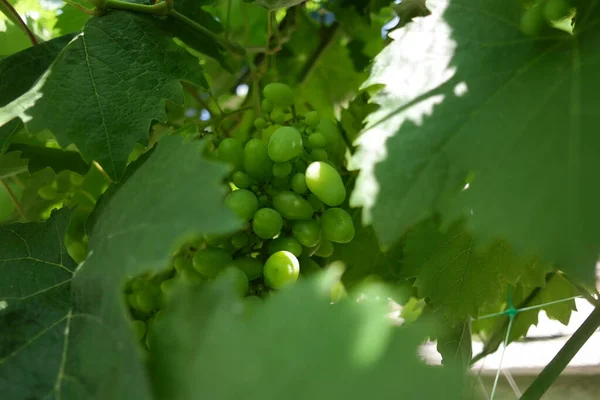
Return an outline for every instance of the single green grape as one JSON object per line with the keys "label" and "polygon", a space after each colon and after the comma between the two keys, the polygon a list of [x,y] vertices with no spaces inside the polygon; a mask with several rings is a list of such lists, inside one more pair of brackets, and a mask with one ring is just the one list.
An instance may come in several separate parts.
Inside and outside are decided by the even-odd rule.
{"label": "single green grape", "polygon": [[309,202],[294,192],[288,191],[281,191],[273,197],[273,208],[280,213],[282,217],[288,220],[299,220],[310,219],[313,213],[313,209]]}
{"label": "single green grape", "polygon": [[275,131],[270,138],[268,146],[268,154],[271,159],[276,162],[283,162],[291,160],[301,154],[303,150],[302,139],[300,132],[296,128],[285,126]]}
{"label": "single green grape", "polygon": [[308,276],[320,271],[321,271],[321,266],[307,255],[303,255],[303,256],[299,258],[300,268],[300,273],[303,275]]}
{"label": "single green grape", "polygon": [[252,180],[247,174],[242,171],[237,171],[232,175],[232,180],[235,186],[241,189],[248,189],[252,184]]}
{"label": "single green grape", "polygon": [[246,145],[244,151],[244,169],[249,176],[260,181],[264,181],[271,177],[273,161],[269,158],[268,147],[261,139],[251,139]]}
{"label": "single green grape", "polygon": [[244,297],[248,291],[249,287],[249,282],[248,278],[244,272],[237,268],[233,266],[227,266],[218,273],[218,278],[230,280],[233,283],[236,294],[241,297]]}
{"label": "single green grape", "polygon": [[218,272],[232,261],[232,256],[226,251],[219,248],[206,248],[200,250],[194,255],[193,264],[194,269],[204,276],[210,278],[215,278]]}
{"label": "single green grape", "polygon": [[141,341],[145,335],[146,333],[146,323],[143,321],[139,320],[135,320],[133,321],[132,322],[132,328],[134,332],[136,340]]}
{"label": "single green grape", "polygon": [[269,242],[268,251],[270,255],[280,251],[287,251],[293,254],[294,256],[299,257],[303,250],[302,246],[296,238],[292,237],[280,237]]}
{"label": "single green grape", "polygon": [[306,183],[310,191],[326,204],[333,207],[339,205],[345,200],[346,194],[346,190],[342,180],[338,172],[330,165],[324,162],[317,161],[310,164],[307,168],[305,173],[306,179]]}
{"label": "single green grape", "polygon": [[167,295],[171,293],[176,284],[176,280],[174,279],[167,279],[160,284],[160,288],[163,293]]}
{"label": "single green grape", "polygon": [[72,185],[76,186],[80,186],[84,181],[84,177],[81,175],[75,172],[71,171],[69,175],[69,179]]}
{"label": "single green grape", "polygon": [[154,298],[150,292],[145,290],[141,290],[143,291],[136,292],[136,301],[138,306],[141,311],[148,312],[152,311],[156,306]]}
{"label": "single green grape", "polygon": [[247,233],[243,232],[239,232],[232,236],[231,240],[232,246],[238,249],[245,247],[248,243],[249,239]]}
{"label": "single green grape", "polygon": [[239,189],[229,194],[225,199],[225,203],[238,217],[244,221],[250,220],[259,207],[258,199],[254,193],[245,189]]}
{"label": "single green grape", "polygon": [[132,292],[136,292],[144,290],[149,289],[150,285],[149,281],[147,279],[143,278],[137,278],[132,282],[131,286]]}
{"label": "single green grape", "polygon": [[182,254],[179,254],[174,258],[173,263],[175,268],[177,272],[181,272],[186,269],[190,269],[193,268],[192,261],[191,259]]}
{"label": "single green grape", "polygon": [[314,211],[317,212],[324,211],[325,207],[322,201],[318,199],[318,197],[313,194],[310,194],[307,198],[308,202],[310,203],[313,208]]}
{"label": "single green grape", "polygon": [[285,251],[280,251],[271,255],[266,262],[263,269],[263,274],[266,284],[273,289],[280,289],[294,282],[298,279],[300,268],[298,260],[292,253]]}
{"label": "single green grape", "polygon": [[180,275],[183,282],[189,285],[196,285],[200,284],[203,280],[203,279],[202,275],[194,270],[193,270],[188,269],[181,272]]}
{"label": "single green grape", "polygon": [[273,166],[273,171],[272,169],[273,176],[277,177],[278,178],[284,178],[288,176],[291,172],[292,170],[292,164],[288,161],[281,163],[275,163]]}
{"label": "single green grape", "polygon": [[319,245],[319,247],[315,253],[315,255],[321,257],[325,258],[329,257],[333,254],[334,250],[334,246],[332,242],[324,238],[321,238]]}
{"label": "single green grape", "polygon": [[225,241],[225,240],[229,238],[229,235],[215,234],[207,234],[205,235],[204,236],[204,242],[209,246],[215,246],[222,245]]}
{"label": "single green grape", "polygon": [[273,111],[271,111],[270,115],[270,119],[276,124],[282,125],[285,123],[286,117],[284,112],[281,108],[277,107],[275,107]]}
{"label": "single green grape", "polygon": [[320,148],[325,147],[326,143],[326,140],[324,136],[320,133],[314,133],[310,135],[308,139],[308,143],[309,147],[314,148]]}
{"label": "single green grape", "polygon": [[271,137],[275,131],[276,131],[283,126],[281,125],[277,124],[273,124],[263,130],[261,137],[263,142],[268,145],[269,142]]}
{"label": "single green grape", "polygon": [[75,262],[79,263],[83,262],[86,258],[87,254],[87,246],[83,243],[79,241],[75,241],[70,243],[66,246],[68,253]]}
{"label": "single green grape", "polygon": [[220,144],[218,148],[218,156],[220,160],[233,166],[235,170],[243,169],[244,159],[244,149],[242,143],[238,140],[234,138],[225,138]]}
{"label": "single green grape", "polygon": [[263,263],[257,259],[253,258],[249,256],[237,258],[229,264],[233,266],[244,272],[250,281],[254,280],[262,276],[263,267]]}
{"label": "single green grape", "polygon": [[310,152],[310,156],[313,161],[325,161],[328,159],[328,155],[326,150],[321,148],[315,148]]}
{"label": "single green grape", "polygon": [[520,24],[520,28],[523,33],[528,36],[537,36],[543,29],[545,25],[544,15],[543,15],[541,6],[533,6],[533,7],[526,9],[523,13]]}
{"label": "single green grape", "polygon": [[266,125],[266,121],[263,118],[259,117],[255,119],[253,124],[256,129],[261,129]]}
{"label": "single green grape", "polygon": [[308,190],[305,179],[305,175],[302,173],[297,173],[292,177],[291,182],[291,187],[293,191],[299,194],[305,194]]}
{"label": "single green grape", "polygon": [[340,301],[347,297],[347,293],[345,287],[341,281],[337,281],[331,288],[330,291],[330,300],[335,303]]}
{"label": "single green grape", "polygon": [[293,236],[304,246],[308,247],[308,248],[316,246],[318,244],[321,237],[321,230],[318,222],[314,220],[303,220],[294,222],[292,229]]}
{"label": "single green grape", "polygon": [[329,208],[323,212],[320,222],[321,222],[321,226],[324,237],[329,240],[336,243],[347,243],[351,241],[355,234],[355,230],[351,216],[344,210],[340,208]]}
{"label": "single green grape", "polygon": [[560,20],[566,18],[569,14],[570,10],[570,6],[569,1],[565,0],[547,0],[543,6],[543,14],[547,21],[553,21]]}
{"label": "single green grape", "polygon": [[137,301],[137,298],[136,293],[132,293],[127,296],[127,302],[130,307],[136,310],[140,310],[141,309]]}
{"label": "single green grape", "polygon": [[262,100],[261,105],[263,112],[268,113],[269,113],[274,109],[275,105],[269,100],[265,98],[265,99]]}
{"label": "single green grape", "polygon": [[315,127],[319,125],[320,119],[319,113],[315,111],[311,111],[305,114],[305,124],[311,127]]}
{"label": "single green grape", "polygon": [[37,192],[40,197],[45,200],[54,200],[58,198],[58,193],[56,189],[51,185],[47,185],[40,188],[39,188]]}
{"label": "single green grape", "polygon": [[252,221],[252,229],[256,235],[263,239],[270,239],[278,235],[283,227],[283,219],[279,212],[270,208],[262,208],[255,212]]}
{"label": "single green grape", "polygon": [[263,93],[264,97],[277,106],[284,108],[292,106],[294,103],[294,94],[291,88],[285,84],[279,83],[270,83],[263,88]]}

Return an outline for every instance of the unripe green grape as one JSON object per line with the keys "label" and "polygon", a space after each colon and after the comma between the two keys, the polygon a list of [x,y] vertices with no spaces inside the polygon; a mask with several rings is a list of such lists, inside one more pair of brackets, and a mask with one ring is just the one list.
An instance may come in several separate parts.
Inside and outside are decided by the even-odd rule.
{"label": "unripe green grape", "polygon": [[234,191],[225,198],[225,203],[238,217],[244,221],[250,220],[259,207],[258,199],[254,193],[245,189],[240,189],[235,191]]}
{"label": "unripe green grape", "polygon": [[300,273],[303,275],[308,276],[320,271],[321,271],[321,266],[313,260],[308,256],[303,256],[299,258],[300,268]]}
{"label": "unripe green grape", "polygon": [[299,257],[303,249],[301,244],[296,238],[292,237],[280,237],[269,242],[268,251],[270,255],[280,251],[287,251],[293,254],[294,256]]}
{"label": "unripe green grape", "polygon": [[154,299],[152,295],[149,291],[143,290],[136,293],[136,301],[138,306],[141,311],[148,312],[152,311],[156,307]]}
{"label": "unripe green grape", "polygon": [[268,144],[273,133],[283,126],[278,124],[277,124],[273,124],[263,130],[261,137],[263,142],[268,145]]}
{"label": "unripe green grape", "polygon": [[315,253],[315,255],[321,257],[325,258],[329,257],[333,254],[334,250],[334,246],[332,242],[322,237],[319,243],[319,247]]}
{"label": "unripe green grape", "polygon": [[270,113],[270,119],[276,124],[277,124],[281,125],[285,123],[286,118],[285,114],[281,108],[277,107]]}
{"label": "unripe green grape", "polygon": [[288,161],[281,163],[274,163],[272,172],[275,177],[280,178],[284,178],[288,176],[291,172],[292,171],[292,167],[291,162]]}
{"label": "unripe green grape", "polygon": [[225,138],[220,144],[218,148],[218,156],[220,160],[233,166],[235,170],[243,169],[244,157],[244,150],[241,142],[234,138]]}
{"label": "unripe green grape", "polygon": [[216,234],[207,234],[205,235],[204,236],[204,241],[207,245],[212,246],[217,246],[223,244],[225,240],[229,237],[228,235]]}
{"label": "unripe green grape", "polygon": [[83,182],[84,181],[84,177],[81,175],[75,172],[71,171],[69,175],[69,179],[72,185],[76,186],[80,186]]}
{"label": "unripe green grape", "polygon": [[233,247],[239,249],[245,247],[248,243],[248,234],[244,232],[240,232],[236,234],[231,238],[231,243]]}
{"label": "unripe green grape", "polygon": [[277,106],[284,108],[292,106],[294,102],[294,94],[291,88],[285,84],[279,83],[270,83],[263,89],[263,93],[264,97]]}
{"label": "unripe green grape", "polygon": [[317,161],[310,164],[305,171],[306,183],[310,191],[322,201],[326,204],[333,207],[339,205],[345,200],[346,192],[343,182],[338,172],[330,165],[324,162]]}
{"label": "unripe green grape", "polygon": [[252,227],[255,234],[263,239],[271,239],[280,233],[283,226],[283,219],[279,212],[270,208],[263,208],[255,212],[252,221]]}
{"label": "unripe green grape", "polygon": [[523,33],[528,36],[537,36],[541,32],[545,25],[544,17],[542,11],[542,7],[538,6],[533,6],[533,7],[526,9],[523,13],[520,24],[520,28]]}
{"label": "unripe green grape", "polygon": [[308,139],[308,143],[309,147],[314,148],[320,148],[325,147],[326,143],[326,140],[324,136],[320,133],[314,133],[310,135]]}
{"label": "unripe green grape", "polygon": [[245,173],[241,171],[236,171],[233,175],[232,180],[235,186],[239,188],[240,189],[245,189],[249,188],[252,184],[252,181],[250,177]]}
{"label": "unripe green grape", "polygon": [[283,162],[288,161],[300,155],[303,151],[301,134],[298,130],[292,127],[284,126],[275,131],[270,138],[268,146],[268,154],[271,159],[276,162]]}
{"label": "unripe green grape", "polygon": [[311,111],[305,114],[305,121],[306,125],[313,127],[315,127],[319,125],[320,119],[319,113],[315,111]]}
{"label": "unripe green grape", "polygon": [[219,248],[206,248],[198,251],[195,255],[193,261],[193,265],[194,269],[204,276],[209,278],[213,278],[217,276],[218,272],[232,261],[232,258],[230,254],[224,250]]}
{"label": "unripe green grape", "polygon": [[252,178],[260,181],[264,181],[271,177],[273,161],[269,158],[268,147],[261,139],[251,139],[246,145],[244,151],[244,168],[247,174]]}
{"label": "unripe green grape", "polygon": [[259,204],[261,207],[265,207],[270,204],[269,197],[266,195],[262,195],[258,197],[259,203]]}
{"label": "unripe green grape", "polygon": [[310,248],[316,246],[319,242],[321,235],[320,227],[318,223],[314,220],[303,220],[294,222],[292,229],[292,232],[294,236],[302,245]]}
{"label": "unripe green grape", "polygon": [[298,279],[300,269],[298,260],[292,253],[285,251],[280,251],[271,255],[266,262],[263,269],[263,274],[265,282],[268,286],[274,289],[280,289],[294,282]]}
{"label": "unripe green grape", "polygon": [[310,247],[304,246],[303,247],[303,255],[305,255],[309,257],[312,257],[317,251],[319,247],[319,243],[318,243],[315,245]]}
{"label": "unripe green grape", "polygon": [[288,220],[299,220],[310,219],[313,213],[313,209],[309,202],[297,194],[290,191],[282,191],[273,197],[273,203],[274,209],[280,213],[282,217]]}
{"label": "unripe green grape", "polygon": [[132,282],[131,286],[131,290],[134,292],[142,291],[143,290],[148,289],[150,285],[147,279],[143,278],[137,278]]}
{"label": "unripe green grape", "polygon": [[169,279],[164,281],[160,284],[160,288],[163,293],[167,295],[172,292],[173,288],[175,287],[176,283],[175,279]]}
{"label": "unripe green grape", "polygon": [[335,303],[340,301],[347,297],[347,293],[345,287],[341,281],[337,281],[331,288],[330,291],[330,300]]}
{"label": "unripe green grape", "polygon": [[259,117],[255,119],[253,124],[256,129],[261,129],[265,126],[266,122],[263,118]]}
{"label": "unripe green grape", "polygon": [[328,155],[326,150],[321,148],[315,148],[317,149],[313,149],[310,153],[310,156],[313,161],[325,161],[328,159]]}
{"label": "unripe green grape", "polygon": [[547,0],[543,6],[543,14],[547,21],[551,21],[560,20],[566,18],[569,14],[570,10],[570,6],[569,1],[565,0]]}
{"label": "unripe green grape", "polygon": [[58,198],[58,193],[56,189],[51,185],[47,185],[40,188],[39,188],[37,192],[40,197],[45,200],[54,200]]}
{"label": "unripe green grape", "polygon": [[84,261],[87,255],[87,247],[83,242],[75,241],[70,243],[66,246],[68,253],[75,262],[80,263]]}
{"label": "unripe green grape", "polygon": [[183,282],[189,285],[196,285],[200,284],[203,280],[203,278],[201,274],[193,270],[188,269],[181,271],[180,275]]}
{"label": "unripe green grape", "polygon": [[264,113],[269,113],[273,110],[275,106],[271,101],[267,99],[263,99],[261,103],[261,107]]}
{"label": "unripe green grape", "polygon": [[244,272],[237,268],[233,266],[227,266],[219,272],[218,277],[221,279],[228,279],[233,283],[236,294],[241,297],[244,297],[248,291],[249,287],[249,283],[248,278]]}
{"label": "unripe green grape", "polygon": [[344,210],[340,208],[329,208],[323,212],[320,222],[321,222],[321,226],[324,237],[329,240],[336,243],[347,243],[351,241],[355,234],[355,230],[351,216]]}
{"label": "unripe green grape", "polygon": [[291,182],[291,187],[293,191],[299,194],[305,194],[308,190],[305,179],[305,175],[302,173],[297,173],[292,177]]}
{"label": "unripe green grape", "polygon": [[193,268],[192,261],[183,255],[178,255],[174,258],[173,262],[174,268],[175,268],[177,272],[181,272],[186,269],[189,269]]}
{"label": "unripe green grape", "polygon": [[127,296],[127,302],[130,307],[136,310],[140,310],[140,307],[137,301],[137,298],[136,293],[132,293]]}
{"label": "unripe green grape", "polygon": [[145,335],[146,333],[146,323],[143,321],[139,320],[136,320],[132,321],[132,328],[134,332],[135,337],[137,341],[141,341]]}
{"label": "unripe green grape", "polygon": [[247,256],[241,257],[234,260],[229,264],[235,267],[244,272],[250,281],[254,280],[262,276],[263,267],[263,263],[257,259]]}
{"label": "unripe green grape", "polygon": [[307,198],[307,200],[311,205],[314,211],[317,212],[324,211],[325,207],[322,201],[317,198],[314,194],[310,194]]}

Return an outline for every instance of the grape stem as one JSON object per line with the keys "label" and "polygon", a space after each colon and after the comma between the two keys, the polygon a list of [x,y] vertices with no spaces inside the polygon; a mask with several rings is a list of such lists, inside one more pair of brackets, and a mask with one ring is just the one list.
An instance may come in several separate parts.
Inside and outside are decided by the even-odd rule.
{"label": "grape stem", "polygon": [[228,40],[218,36],[208,29],[182,14],[172,8],[172,1],[162,1],[155,4],[149,5],[133,3],[119,0],[106,0],[104,10],[109,9],[124,10],[147,14],[162,16],[168,16],[182,23],[190,28],[207,36],[218,43],[222,47],[237,55],[245,56],[245,49],[237,44],[233,43]]}
{"label": "grape stem", "polygon": [[8,0],[0,0],[0,11],[7,16],[9,20],[19,27],[28,37],[31,42],[34,46],[38,44],[38,41],[36,37],[15,9],[9,2]]}

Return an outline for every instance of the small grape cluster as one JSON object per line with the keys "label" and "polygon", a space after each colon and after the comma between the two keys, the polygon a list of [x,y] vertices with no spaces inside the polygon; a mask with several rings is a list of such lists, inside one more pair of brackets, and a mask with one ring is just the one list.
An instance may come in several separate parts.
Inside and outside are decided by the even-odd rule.
{"label": "small grape cluster", "polygon": [[571,7],[569,0],[537,0],[527,8],[524,11],[521,19],[520,28],[523,33],[529,36],[536,36],[540,34],[544,27],[553,22],[565,19],[570,15]]}
{"label": "small grape cluster", "polygon": [[[295,111],[293,91],[286,84],[272,83],[263,88],[264,99],[261,104],[266,117],[255,119],[256,137],[243,144],[239,139],[229,138],[221,140],[213,154],[219,160],[230,165],[232,169],[227,181],[230,190],[224,200],[225,205],[246,225],[238,232],[224,236],[207,235],[182,247],[173,257],[168,272],[135,278],[127,285],[126,297],[135,321],[134,328],[139,339],[148,342],[146,332],[161,314],[165,296],[172,291],[178,280],[194,285],[225,275],[234,282],[237,293],[243,300],[244,308],[251,311],[269,293],[290,285],[303,275],[319,270],[321,266],[313,257],[323,260],[333,255],[335,243],[349,243],[356,233],[352,218],[346,210],[340,207],[347,197],[345,184],[334,162],[328,160],[327,146],[332,137],[317,112],[311,111],[299,116]],[[332,288],[331,295],[334,301],[345,295],[344,286],[340,283]]]}

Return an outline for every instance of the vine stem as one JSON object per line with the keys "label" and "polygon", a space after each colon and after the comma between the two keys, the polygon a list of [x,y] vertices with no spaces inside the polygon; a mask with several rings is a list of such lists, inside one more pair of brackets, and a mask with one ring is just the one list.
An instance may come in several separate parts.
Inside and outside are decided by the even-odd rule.
{"label": "vine stem", "polygon": [[567,342],[550,362],[536,378],[519,400],[539,400],[558,377],[577,353],[593,334],[600,326],[600,307],[596,307],[593,311]]}
{"label": "vine stem", "polygon": [[24,219],[25,219],[25,214],[21,205],[19,201],[10,187],[5,181],[4,179],[0,179],[0,182],[4,187],[16,208],[20,216]]}
{"label": "vine stem", "polygon": [[18,13],[15,9],[9,2],[8,0],[0,0],[0,11],[6,14],[7,17],[16,25],[20,27],[22,31],[26,34],[31,42],[34,46],[38,44],[38,40]]}

